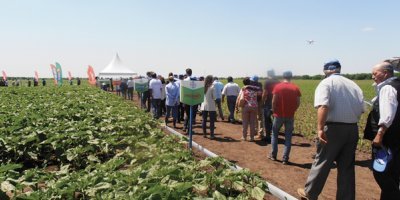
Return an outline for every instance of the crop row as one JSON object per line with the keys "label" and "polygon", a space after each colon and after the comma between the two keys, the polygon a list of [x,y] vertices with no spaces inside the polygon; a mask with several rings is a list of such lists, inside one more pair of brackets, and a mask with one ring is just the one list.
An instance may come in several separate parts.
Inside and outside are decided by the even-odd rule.
{"label": "crop row", "polygon": [[116,96],[91,87],[73,87],[42,87],[32,88],[24,87],[0,88],[0,181],[1,185],[0,199],[147,199],[192,199],[198,197],[212,197],[218,199],[232,198],[245,199],[253,198],[260,199],[264,197],[267,187],[260,177],[246,170],[236,172],[229,169],[229,164],[220,158],[196,160],[188,150],[184,148],[184,141],[164,133],[158,127],[158,122],[129,102],[124,101]]}

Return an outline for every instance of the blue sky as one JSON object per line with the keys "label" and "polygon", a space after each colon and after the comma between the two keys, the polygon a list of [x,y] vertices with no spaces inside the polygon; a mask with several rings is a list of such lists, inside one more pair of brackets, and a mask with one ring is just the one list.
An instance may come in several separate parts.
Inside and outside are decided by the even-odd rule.
{"label": "blue sky", "polygon": [[[117,51],[125,65],[143,75],[148,69],[165,76],[170,71],[180,74],[188,67],[192,68],[195,75],[211,75],[240,77],[254,75],[265,76],[267,70],[274,69],[277,74],[290,69],[295,75],[313,75],[322,73],[322,65],[327,59],[336,58],[342,62],[342,73],[353,73],[370,72],[373,65],[382,60],[394,56],[400,56],[400,1],[318,1],[262,1],[250,0],[246,1],[230,0],[144,0],[140,1],[110,0],[0,0],[0,70],[6,71],[9,76],[33,76],[36,69],[41,77],[51,77],[50,64],[58,61],[63,67],[63,72],[71,71],[73,76],[86,77],[87,66],[92,65],[98,74],[111,60]],[[313,45],[308,45],[306,40],[316,40]]]}

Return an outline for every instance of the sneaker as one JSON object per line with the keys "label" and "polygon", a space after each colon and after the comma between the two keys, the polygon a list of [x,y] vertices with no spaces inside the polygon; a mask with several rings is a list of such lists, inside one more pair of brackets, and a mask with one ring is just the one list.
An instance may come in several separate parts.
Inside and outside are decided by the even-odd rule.
{"label": "sneaker", "polygon": [[289,163],[290,162],[283,160],[285,161],[282,161],[283,166],[284,165],[288,165]]}
{"label": "sneaker", "polygon": [[268,158],[269,159],[273,161],[276,161],[276,157],[275,157],[271,155],[269,155]]}
{"label": "sneaker", "polygon": [[241,139],[242,141],[246,141],[246,138],[242,137]]}
{"label": "sneaker", "polygon": [[297,191],[298,195],[299,195],[301,200],[309,200],[309,198],[307,194],[304,189],[305,188],[298,188]]}

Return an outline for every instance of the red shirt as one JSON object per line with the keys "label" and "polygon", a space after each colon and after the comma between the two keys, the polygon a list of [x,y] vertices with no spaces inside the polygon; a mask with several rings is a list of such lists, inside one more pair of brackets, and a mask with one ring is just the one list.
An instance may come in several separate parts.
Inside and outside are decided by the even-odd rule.
{"label": "red shirt", "polygon": [[273,115],[276,117],[280,117],[291,118],[293,117],[297,107],[297,98],[301,96],[300,90],[299,89],[295,84],[288,82],[282,82],[275,85],[275,86],[272,93],[275,97],[276,99],[276,108]]}

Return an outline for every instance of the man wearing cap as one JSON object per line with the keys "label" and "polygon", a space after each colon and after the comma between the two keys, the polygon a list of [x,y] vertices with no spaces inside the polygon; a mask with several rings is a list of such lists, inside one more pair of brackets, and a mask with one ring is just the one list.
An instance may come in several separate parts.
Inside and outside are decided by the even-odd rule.
{"label": "man wearing cap", "polygon": [[[372,72],[372,78],[376,84],[377,90],[377,96],[373,101],[373,108],[369,116],[365,130],[365,138],[372,140],[373,149],[381,148],[390,150],[392,159],[390,160],[384,160],[384,165],[379,169],[374,166],[373,174],[376,181],[381,189],[381,199],[400,199],[399,181],[400,173],[400,156],[399,152],[400,148],[400,106],[398,106],[400,98],[400,79],[394,76],[393,65],[388,62],[383,62],[374,66]],[[367,134],[372,135],[371,137],[367,137]]]}
{"label": "man wearing cap", "polygon": [[336,161],[338,173],[336,199],[347,200],[351,200],[355,199],[355,170],[354,166],[355,160],[355,152],[358,140],[358,128],[357,124],[363,111],[363,93],[359,86],[352,81],[340,75],[341,66],[338,60],[332,60],[324,64],[324,71],[326,78],[320,82],[316,89],[315,94],[314,106],[317,108],[317,133],[318,137],[317,146],[317,154],[313,163],[304,188],[299,188],[297,191],[302,199],[317,199],[323,188],[332,166],[333,162]]}
{"label": "man wearing cap", "polygon": [[291,83],[292,73],[291,71],[287,71],[283,73],[283,81],[275,86],[273,91],[272,108],[274,117],[272,129],[272,138],[271,142],[272,146],[272,150],[269,158],[272,160],[276,160],[278,149],[278,136],[280,128],[284,125],[285,127],[285,145],[283,157],[282,162],[284,164],[288,164],[289,156],[291,148],[291,142],[292,134],[294,127],[294,115],[300,104],[300,99],[301,95],[300,90],[295,84]]}

